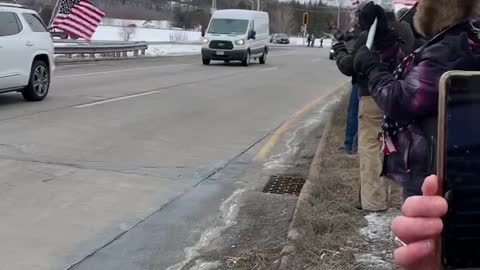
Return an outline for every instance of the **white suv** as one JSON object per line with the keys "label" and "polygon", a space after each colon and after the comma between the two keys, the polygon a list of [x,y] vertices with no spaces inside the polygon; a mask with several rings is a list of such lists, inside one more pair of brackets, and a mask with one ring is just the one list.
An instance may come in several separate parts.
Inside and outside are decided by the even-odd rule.
{"label": "white suv", "polygon": [[47,96],[50,86],[51,79],[54,68],[54,48],[52,39],[43,22],[39,16],[35,11],[25,8],[19,5],[2,3],[0,0],[0,93],[10,92],[14,91],[21,92],[24,98],[29,101],[41,101]]}

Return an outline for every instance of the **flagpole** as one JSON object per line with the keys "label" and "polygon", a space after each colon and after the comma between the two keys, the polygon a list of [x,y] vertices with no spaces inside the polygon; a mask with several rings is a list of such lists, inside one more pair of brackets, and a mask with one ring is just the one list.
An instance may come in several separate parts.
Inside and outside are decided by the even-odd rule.
{"label": "flagpole", "polygon": [[53,22],[59,11],[60,6],[60,2],[63,0],[57,0],[53,10],[52,13],[48,26],[48,28],[50,28]]}

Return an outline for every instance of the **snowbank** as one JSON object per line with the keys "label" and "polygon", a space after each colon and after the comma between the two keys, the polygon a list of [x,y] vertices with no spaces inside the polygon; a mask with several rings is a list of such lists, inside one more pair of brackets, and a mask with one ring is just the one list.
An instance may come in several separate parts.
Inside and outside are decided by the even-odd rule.
{"label": "snowbank", "polygon": [[191,55],[200,54],[202,46],[200,45],[166,44],[164,45],[149,45],[147,52],[146,50],[146,55],[149,56],[170,56],[187,55]]}
{"label": "snowbank", "polygon": [[[142,28],[134,28],[130,36],[129,41],[139,41],[156,42],[169,41],[173,42],[178,41],[196,41],[201,39],[201,32],[190,31],[176,30],[164,29]],[[125,31],[128,31],[126,27],[112,26],[99,26],[96,31],[91,40],[112,41],[124,41]]]}
{"label": "snowbank", "polygon": [[[307,41],[300,37],[291,37],[290,39],[291,45],[299,46],[303,46],[305,44],[306,47]],[[332,40],[330,39],[324,39],[323,44],[324,47],[330,47],[332,43]],[[320,45],[320,39],[317,38],[315,41],[315,47],[319,47]]]}

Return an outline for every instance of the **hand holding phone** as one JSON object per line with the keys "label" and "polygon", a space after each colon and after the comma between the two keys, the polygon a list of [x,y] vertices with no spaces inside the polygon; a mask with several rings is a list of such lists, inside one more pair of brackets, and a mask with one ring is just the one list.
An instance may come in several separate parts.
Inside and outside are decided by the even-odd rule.
{"label": "hand holding phone", "polygon": [[441,269],[440,258],[437,252],[438,239],[439,239],[443,229],[442,218],[447,211],[448,207],[444,197],[437,196],[439,188],[438,176],[430,176],[425,181],[423,185],[423,197],[410,198],[405,201],[402,211],[405,215],[397,218],[393,221],[392,228],[393,232],[401,241],[399,241],[400,246],[395,252],[395,260],[396,264],[403,267],[408,270],[437,270]]}

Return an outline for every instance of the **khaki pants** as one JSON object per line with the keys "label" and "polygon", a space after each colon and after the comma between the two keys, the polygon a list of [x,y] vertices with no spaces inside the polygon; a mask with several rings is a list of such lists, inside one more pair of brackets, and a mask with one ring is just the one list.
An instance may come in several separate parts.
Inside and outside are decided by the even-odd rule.
{"label": "khaki pants", "polygon": [[378,139],[378,135],[383,119],[383,114],[380,109],[371,97],[363,97],[360,99],[359,114],[359,125],[358,152],[360,163],[360,167],[361,203],[363,210],[376,211],[380,211],[388,209],[390,207],[399,207],[401,204],[401,190],[400,186],[380,176],[383,168],[383,160],[384,156],[381,150],[381,144]]}

